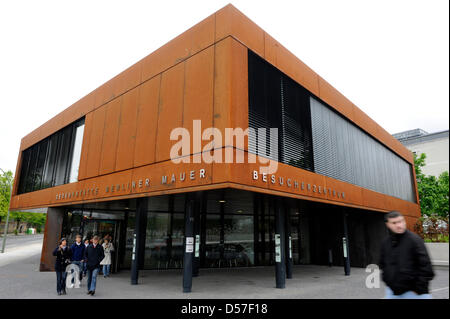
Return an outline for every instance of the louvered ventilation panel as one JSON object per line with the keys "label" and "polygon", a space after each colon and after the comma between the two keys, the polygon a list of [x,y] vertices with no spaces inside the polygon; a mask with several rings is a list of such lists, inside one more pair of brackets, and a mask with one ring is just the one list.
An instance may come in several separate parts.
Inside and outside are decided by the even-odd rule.
{"label": "louvered ventilation panel", "polygon": [[415,201],[413,189],[412,169],[411,165],[357,127],[333,111],[316,99],[311,97],[311,118],[315,172],[327,176],[344,181],[382,193],[410,201]]}

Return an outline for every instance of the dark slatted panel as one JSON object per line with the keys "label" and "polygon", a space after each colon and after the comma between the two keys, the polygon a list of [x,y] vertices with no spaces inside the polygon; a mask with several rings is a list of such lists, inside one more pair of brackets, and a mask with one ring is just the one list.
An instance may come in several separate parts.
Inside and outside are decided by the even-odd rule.
{"label": "dark slatted panel", "polygon": [[[311,119],[308,92],[298,84],[252,52],[250,50],[248,55],[249,77],[249,128],[253,128],[256,134],[249,137],[249,148],[250,152],[265,156],[293,166],[313,171],[314,167],[313,163],[311,125]],[[278,138],[268,133],[270,128],[278,128]],[[265,134],[259,131],[258,128],[266,128]],[[277,146],[277,153],[273,152]]]}
{"label": "dark slatted panel", "polygon": [[[280,97],[280,75],[275,72],[273,68],[269,68],[267,63],[249,51],[249,60],[248,64],[249,70],[249,128],[254,129],[255,135],[249,137],[249,150],[253,153],[257,153],[262,156],[277,160],[279,155],[279,140],[274,136],[270,134],[269,128],[277,128],[279,137],[281,126],[281,115],[279,112],[281,100]],[[264,131],[257,131],[261,128],[267,129]]]}
{"label": "dark slatted panel", "polygon": [[306,90],[289,78],[283,75],[281,79],[282,121],[282,162],[294,166],[312,171],[314,170],[312,150],[311,121],[309,94]]}
{"label": "dark slatted panel", "polygon": [[314,98],[311,98],[311,110],[313,145],[315,172],[382,193],[410,201],[415,202],[415,194],[413,189],[412,166],[373,138]]}

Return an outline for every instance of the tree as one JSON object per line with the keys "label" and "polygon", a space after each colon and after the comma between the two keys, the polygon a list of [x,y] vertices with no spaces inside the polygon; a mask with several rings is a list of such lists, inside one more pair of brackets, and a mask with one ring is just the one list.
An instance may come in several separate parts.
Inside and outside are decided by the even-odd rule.
{"label": "tree", "polygon": [[443,172],[438,178],[432,175],[426,176],[422,171],[422,169],[425,165],[426,154],[421,152],[420,156],[414,155],[414,163],[419,196],[422,216],[437,216],[448,219],[449,213],[449,175],[448,171]]}
{"label": "tree", "polygon": [[11,217],[16,223],[16,231],[18,231],[21,222],[24,222],[28,224],[28,227],[33,227],[38,229],[39,230],[45,224],[46,216],[44,213],[19,212],[11,212]]}
{"label": "tree", "polygon": [[16,224],[15,230],[17,235],[21,221],[24,219],[24,213],[20,212],[18,212],[12,211],[14,212],[10,212],[10,217]]}
{"label": "tree", "polygon": [[10,186],[13,182],[13,175],[11,171],[8,171],[4,173],[0,171],[0,221],[2,221],[7,215],[8,210],[9,206],[10,196]]}
{"label": "tree", "polygon": [[[10,171],[8,171],[0,175],[0,222],[3,221],[3,218],[7,219],[6,218],[9,206],[10,198],[10,186],[13,182],[13,173]],[[46,215],[43,213],[17,212],[10,212],[10,221],[16,223],[16,231],[18,231],[21,222],[25,222],[34,227],[39,231],[45,223],[46,219]]]}

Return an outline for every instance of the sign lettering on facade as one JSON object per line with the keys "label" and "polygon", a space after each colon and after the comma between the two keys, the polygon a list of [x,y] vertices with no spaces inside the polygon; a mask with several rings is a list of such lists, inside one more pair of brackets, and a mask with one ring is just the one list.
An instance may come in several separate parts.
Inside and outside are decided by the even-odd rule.
{"label": "sign lettering on facade", "polygon": [[[304,191],[306,187],[308,192],[324,195],[329,195],[329,197],[334,197],[338,199],[342,198],[343,200],[345,197],[345,193],[327,188],[325,186],[308,183],[301,181],[301,185],[300,190],[299,187],[299,181],[294,179],[290,177],[278,177],[273,174],[269,177],[272,184],[278,184],[279,186],[283,186],[289,189],[298,190]],[[267,181],[267,174],[261,174],[256,170],[252,170],[252,179],[256,181],[260,180],[264,183],[268,182]],[[287,182],[285,183],[285,179]]]}
{"label": "sign lettering on facade", "polygon": [[[152,184],[150,178],[146,177],[141,179],[134,180],[130,182],[117,184],[116,182],[112,182],[111,184],[104,187],[104,194],[120,195],[116,193],[125,192],[131,192],[137,189],[142,191],[148,190]],[[94,185],[93,187],[81,190],[69,192],[59,193],[55,195],[55,200],[62,200],[72,198],[77,198],[83,196],[99,196],[100,188]],[[183,182],[186,180],[186,172],[182,172],[178,175],[174,174],[165,175],[161,176],[161,185],[171,185],[178,181]],[[206,178],[206,169],[202,168],[201,169],[188,171],[188,175],[190,180],[196,180],[198,176],[198,180],[202,180]]]}
{"label": "sign lettering on facade", "polygon": [[[320,185],[312,184],[297,180],[291,177],[283,177],[272,174],[270,176],[270,182],[296,191],[305,191],[305,189],[312,194],[321,195],[328,195],[328,197],[333,197],[337,199],[345,199],[345,193]],[[148,190],[152,184],[150,177],[139,179],[124,183],[113,183],[104,187],[104,193],[114,195],[125,192],[131,192],[137,189],[141,191]],[[183,182],[188,179],[193,181],[205,179],[206,177],[206,170],[202,168],[198,170],[192,170],[187,172],[182,172],[177,175],[173,174],[163,175],[160,177],[161,185],[175,185],[176,182]],[[55,194],[55,200],[75,199],[84,196],[99,196],[100,188],[94,185],[90,188],[74,191]],[[252,173],[252,179],[256,181],[261,180],[264,184],[268,181],[266,173],[261,174],[255,170],[250,173]]]}

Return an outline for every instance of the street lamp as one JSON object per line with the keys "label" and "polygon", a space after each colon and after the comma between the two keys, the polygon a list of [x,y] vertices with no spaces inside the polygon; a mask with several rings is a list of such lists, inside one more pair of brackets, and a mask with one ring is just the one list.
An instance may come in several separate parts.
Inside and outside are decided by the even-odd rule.
{"label": "street lamp", "polygon": [[[12,182],[10,182],[10,199],[8,209],[7,218],[6,220],[4,233],[2,245],[1,253],[4,253],[5,249],[6,241],[7,234],[9,221],[10,211],[9,207],[11,203],[12,193]],[[4,173],[6,176],[6,173],[0,167],[0,171]]]}

